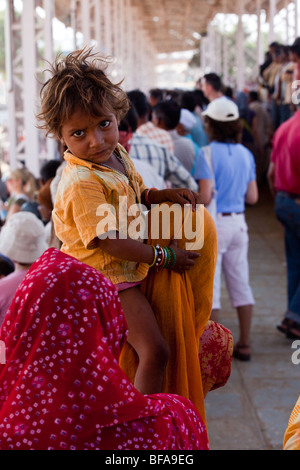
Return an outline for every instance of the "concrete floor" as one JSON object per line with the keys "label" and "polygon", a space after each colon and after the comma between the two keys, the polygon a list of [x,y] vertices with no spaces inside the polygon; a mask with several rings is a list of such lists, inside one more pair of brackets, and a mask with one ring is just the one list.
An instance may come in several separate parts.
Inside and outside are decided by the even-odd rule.
{"label": "concrete floor", "polygon": [[[206,411],[211,450],[281,450],[285,430],[292,410],[300,394],[300,365],[293,365],[292,355],[295,351],[292,347],[293,342],[277,331],[275,325],[282,319],[286,306],[286,268],[284,250],[283,230],[275,217],[273,209],[274,203],[270,196],[267,188],[263,186],[260,190],[260,201],[256,206],[247,208],[246,217],[248,224],[250,241],[249,252],[250,280],[256,302],[252,325],[252,360],[246,364],[233,359],[231,376],[226,386],[218,390],[209,393],[206,399]],[[238,340],[238,325],[236,311],[231,307],[225,287],[222,296],[221,322],[232,331],[235,340]]]}

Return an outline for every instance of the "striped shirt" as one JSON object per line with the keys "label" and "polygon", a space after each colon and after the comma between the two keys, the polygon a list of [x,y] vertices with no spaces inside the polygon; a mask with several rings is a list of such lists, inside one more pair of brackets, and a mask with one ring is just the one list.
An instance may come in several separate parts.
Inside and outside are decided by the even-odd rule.
{"label": "striped shirt", "polygon": [[167,131],[156,126],[150,121],[146,123],[139,126],[136,132],[139,135],[148,137],[150,139],[155,141],[161,145],[165,146],[171,153],[174,153],[174,145],[171,137]]}
{"label": "striped shirt", "polygon": [[198,187],[194,179],[191,175],[174,154],[169,152],[167,148],[144,136],[141,136],[134,132],[130,145],[131,145],[129,154],[132,158],[148,162],[165,181],[169,181],[174,188],[178,188],[185,187],[194,191],[198,191]]}

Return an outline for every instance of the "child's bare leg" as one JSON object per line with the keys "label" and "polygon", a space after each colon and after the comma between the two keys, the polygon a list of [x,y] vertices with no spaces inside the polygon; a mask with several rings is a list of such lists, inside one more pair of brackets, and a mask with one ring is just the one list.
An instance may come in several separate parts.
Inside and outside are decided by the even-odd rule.
{"label": "child's bare leg", "polygon": [[153,311],[148,301],[137,286],[118,293],[119,295],[128,326],[128,336],[127,340],[137,353],[139,360],[138,367],[136,373],[134,385],[142,394],[152,394],[161,392],[164,374],[169,355],[169,348],[161,333]]}

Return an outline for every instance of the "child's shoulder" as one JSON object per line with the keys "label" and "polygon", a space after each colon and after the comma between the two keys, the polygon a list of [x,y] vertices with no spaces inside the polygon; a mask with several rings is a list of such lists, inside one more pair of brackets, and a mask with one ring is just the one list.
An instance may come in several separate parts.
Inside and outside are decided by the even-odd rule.
{"label": "child's shoulder", "polygon": [[89,175],[93,173],[93,170],[90,168],[79,164],[74,162],[67,162],[67,163],[63,171],[62,177],[69,178],[69,179],[73,178],[74,180],[79,179],[80,175],[84,174]]}
{"label": "child's shoulder", "polygon": [[60,186],[61,192],[70,188],[75,188],[79,185],[84,181],[91,181],[96,178],[95,173],[92,169],[84,166],[80,166],[79,164],[68,162],[66,164],[61,175],[60,182]]}

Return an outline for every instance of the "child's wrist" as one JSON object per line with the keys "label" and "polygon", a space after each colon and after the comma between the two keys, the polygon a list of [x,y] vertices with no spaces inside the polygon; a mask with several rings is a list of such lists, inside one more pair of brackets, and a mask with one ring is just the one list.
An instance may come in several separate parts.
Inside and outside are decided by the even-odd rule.
{"label": "child's wrist", "polygon": [[152,245],[152,246],[154,253],[154,257],[152,263],[148,265],[150,269],[151,268],[153,267],[158,271],[163,268],[172,269],[173,269],[176,263],[176,255],[173,249],[169,247],[162,247],[159,245],[155,245],[157,246]]}
{"label": "child's wrist", "polygon": [[144,197],[147,208],[151,208],[151,205],[153,202],[151,195],[151,191],[152,193],[152,197],[154,191],[159,191],[155,188],[150,188],[146,190]]}

